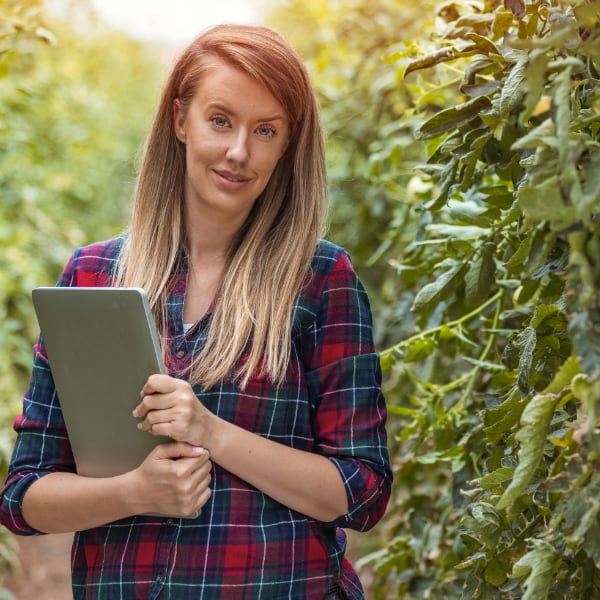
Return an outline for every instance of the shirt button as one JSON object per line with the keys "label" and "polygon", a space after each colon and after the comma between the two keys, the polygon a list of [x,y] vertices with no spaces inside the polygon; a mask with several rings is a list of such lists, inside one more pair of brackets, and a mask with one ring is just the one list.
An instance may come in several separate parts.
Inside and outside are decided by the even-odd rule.
{"label": "shirt button", "polygon": [[168,518],[166,522],[168,525],[172,525],[174,524],[174,520],[172,518]]}
{"label": "shirt button", "polygon": [[157,583],[161,583],[163,578],[160,574],[156,576],[155,580]]}
{"label": "shirt button", "polygon": [[185,356],[185,352],[184,350],[180,350],[176,352],[176,357],[180,359],[184,357]]}

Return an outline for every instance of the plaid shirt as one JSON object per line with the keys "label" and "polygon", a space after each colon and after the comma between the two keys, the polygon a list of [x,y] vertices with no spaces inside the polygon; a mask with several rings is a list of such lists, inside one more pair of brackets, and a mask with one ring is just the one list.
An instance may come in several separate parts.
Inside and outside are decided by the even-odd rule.
{"label": "plaid shirt", "polygon": [[[365,597],[357,576],[344,555],[345,535],[342,528],[368,530],[382,517],[390,495],[391,477],[385,427],[386,407],[381,393],[379,361],[373,347],[371,314],[366,294],[355,274],[346,252],[324,240],[319,245],[312,262],[311,273],[294,306],[291,358],[284,384],[277,388],[266,379],[252,378],[243,392],[234,381],[225,380],[208,391],[195,390],[200,401],[216,415],[246,429],[290,447],[325,455],[338,468],[346,489],[349,512],[334,522],[322,523],[290,509],[218,466],[213,465],[212,497],[196,520],[135,516],[75,534],[72,567],[73,592],[76,599],[282,599],[323,599],[328,589],[338,585],[351,600]],[[39,534],[26,523],[21,512],[22,499],[30,484],[50,472],[76,470],[42,340],[34,348],[33,372],[22,415],[14,421],[18,436],[0,506],[0,522],[17,534]],[[182,373],[205,340],[205,321],[185,334],[182,319],[188,267],[185,258],[175,273],[168,302],[169,353],[165,360],[172,375]],[[76,250],[58,284],[65,286],[109,286],[123,237]]]}

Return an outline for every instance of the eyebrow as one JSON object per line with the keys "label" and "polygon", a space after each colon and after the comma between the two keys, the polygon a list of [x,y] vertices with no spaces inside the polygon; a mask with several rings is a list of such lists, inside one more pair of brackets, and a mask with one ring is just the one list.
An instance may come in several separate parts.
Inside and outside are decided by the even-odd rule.
{"label": "eyebrow", "polygon": [[[216,109],[232,115],[237,116],[230,108],[220,102],[216,101],[208,102],[207,108]],[[280,120],[284,120],[284,116],[279,113],[269,117],[260,118],[255,121],[259,122],[270,122]]]}

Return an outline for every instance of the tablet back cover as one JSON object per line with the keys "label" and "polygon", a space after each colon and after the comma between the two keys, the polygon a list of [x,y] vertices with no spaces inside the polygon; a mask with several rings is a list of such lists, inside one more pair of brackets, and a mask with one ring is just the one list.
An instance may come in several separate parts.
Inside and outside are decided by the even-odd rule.
{"label": "tablet back cover", "polygon": [[149,375],[165,371],[154,322],[145,293],[141,288],[91,288],[50,287],[33,289],[32,297],[79,474],[89,476],[112,476],[138,467],[155,445],[170,440],[140,431],[132,412],[140,400],[140,392]]}

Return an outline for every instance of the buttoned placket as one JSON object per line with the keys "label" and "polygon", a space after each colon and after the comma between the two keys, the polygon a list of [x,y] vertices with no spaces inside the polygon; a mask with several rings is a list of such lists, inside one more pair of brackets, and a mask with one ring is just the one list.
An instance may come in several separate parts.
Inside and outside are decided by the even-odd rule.
{"label": "buttoned placket", "polygon": [[172,567],[172,563],[175,554],[174,549],[180,523],[180,519],[166,518],[161,527],[157,542],[155,558],[155,567],[154,580],[150,587],[148,595],[148,600],[157,600],[167,581]]}

